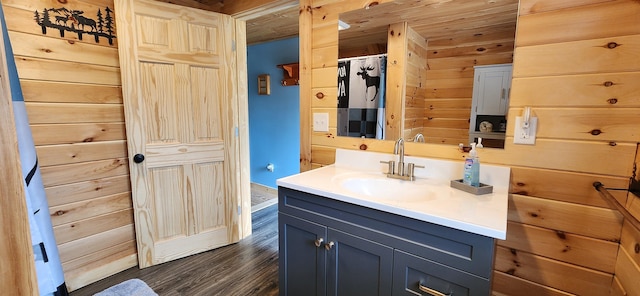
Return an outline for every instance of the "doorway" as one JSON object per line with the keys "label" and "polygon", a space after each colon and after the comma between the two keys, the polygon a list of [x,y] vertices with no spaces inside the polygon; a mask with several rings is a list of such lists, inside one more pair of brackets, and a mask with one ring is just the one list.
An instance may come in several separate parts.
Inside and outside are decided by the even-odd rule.
{"label": "doorway", "polygon": [[[250,162],[250,173],[252,197],[252,212],[274,204],[277,200],[276,179],[299,173],[300,137],[300,122],[299,85],[293,85],[283,86],[281,82],[283,78],[283,70],[276,66],[282,64],[297,63],[299,54],[299,37],[266,42],[247,46],[247,67],[248,79]],[[258,94],[258,75],[269,75],[269,94]]]}

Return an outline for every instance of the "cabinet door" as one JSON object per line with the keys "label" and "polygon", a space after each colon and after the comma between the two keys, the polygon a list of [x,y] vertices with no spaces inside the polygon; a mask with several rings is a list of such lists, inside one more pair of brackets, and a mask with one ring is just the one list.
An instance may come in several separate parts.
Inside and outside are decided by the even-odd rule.
{"label": "cabinet door", "polygon": [[387,246],[337,230],[330,228],[328,230],[329,237],[328,244],[329,247],[327,269],[328,267],[327,290],[329,296],[337,295],[342,296],[371,296],[380,295],[378,296],[391,295],[392,282],[391,281],[393,262],[393,249]]}
{"label": "cabinet door", "polygon": [[443,295],[466,296],[483,296],[490,295],[490,280],[486,279],[455,269],[396,249],[394,255],[393,280],[393,295]]}
{"label": "cabinet door", "polygon": [[327,235],[327,227],[305,220],[293,217],[286,214],[279,213],[279,280],[280,290],[279,295],[284,296],[315,295],[322,296],[326,295],[326,251],[324,245]]}
{"label": "cabinet door", "polygon": [[500,70],[499,68],[491,71],[484,71],[480,72],[475,83],[479,83],[477,90],[478,91],[477,110],[477,115],[505,115],[507,110],[510,85],[511,71],[507,69]]}

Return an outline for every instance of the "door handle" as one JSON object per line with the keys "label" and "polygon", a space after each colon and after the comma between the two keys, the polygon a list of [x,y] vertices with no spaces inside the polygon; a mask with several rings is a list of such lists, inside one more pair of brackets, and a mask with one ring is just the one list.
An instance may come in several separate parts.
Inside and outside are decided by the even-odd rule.
{"label": "door handle", "polygon": [[316,239],[314,243],[316,247],[320,247],[324,240],[322,239],[324,238],[320,238]]}
{"label": "door handle", "polygon": [[145,158],[143,154],[135,154],[133,158],[133,160],[135,163],[139,163],[143,162]]}

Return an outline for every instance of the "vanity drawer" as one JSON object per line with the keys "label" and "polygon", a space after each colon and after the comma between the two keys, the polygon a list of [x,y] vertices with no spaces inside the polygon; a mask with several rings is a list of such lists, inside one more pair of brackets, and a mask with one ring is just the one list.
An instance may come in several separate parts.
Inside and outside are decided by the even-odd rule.
{"label": "vanity drawer", "polygon": [[489,280],[416,256],[399,250],[395,250],[394,255],[393,278],[393,295],[432,295],[437,296],[444,295],[469,296],[490,295],[491,288]]}

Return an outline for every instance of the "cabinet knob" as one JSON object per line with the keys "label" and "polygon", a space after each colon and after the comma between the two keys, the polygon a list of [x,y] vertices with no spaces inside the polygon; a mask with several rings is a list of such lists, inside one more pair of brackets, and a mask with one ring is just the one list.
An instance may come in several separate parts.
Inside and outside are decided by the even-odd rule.
{"label": "cabinet knob", "polygon": [[335,243],[331,241],[332,242],[330,242],[326,244],[325,245],[325,249],[327,250],[331,250],[332,248],[335,244]]}
{"label": "cabinet knob", "polygon": [[143,154],[135,154],[133,158],[133,160],[135,163],[139,163],[143,162],[145,158]]}
{"label": "cabinet knob", "polygon": [[324,240],[322,239],[324,238],[319,238],[315,240],[315,245],[316,247],[320,247],[320,246]]}

